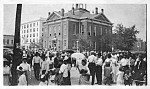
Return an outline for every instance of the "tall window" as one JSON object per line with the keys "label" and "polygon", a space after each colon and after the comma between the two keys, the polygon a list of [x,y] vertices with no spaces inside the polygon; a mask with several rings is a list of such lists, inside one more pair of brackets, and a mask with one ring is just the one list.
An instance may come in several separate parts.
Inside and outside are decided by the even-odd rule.
{"label": "tall window", "polygon": [[30,27],[32,27],[32,24],[30,24]]}
{"label": "tall window", "polygon": [[64,40],[64,46],[66,46],[66,40]]}
{"label": "tall window", "polygon": [[24,30],[24,33],[26,33],[26,30]]}
{"label": "tall window", "polygon": [[32,34],[30,34],[30,37],[32,37]]}
{"label": "tall window", "polygon": [[53,27],[49,26],[49,31],[51,37],[52,28]]}
{"label": "tall window", "polygon": [[32,29],[30,29],[30,32],[32,32]]}
{"label": "tall window", "polygon": [[56,26],[53,27],[54,31],[54,36],[56,36]]}
{"label": "tall window", "polygon": [[76,24],[73,24],[73,34],[76,34]]}
{"label": "tall window", "polygon": [[64,25],[64,35],[68,34],[67,33],[67,27],[65,23]]}
{"label": "tall window", "polygon": [[96,26],[94,26],[94,36],[96,36]]}
{"label": "tall window", "polygon": [[91,35],[92,26],[90,24],[88,34],[90,37]]}
{"label": "tall window", "polygon": [[7,39],[7,44],[9,44],[9,39]]}
{"label": "tall window", "polygon": [[35,23],[33,23],[33,26],[35,26]]}
{"label": "tall window", "polygon": [[58,27],[59,35],[61,35],[60,24]]}
{"label": "tall window", "polygon": [[51,41],[49,41],[49,45],[51,46]]}
{"label": "tall window", "polygon": [[84,33],[84,25],[82,25],[81,32],[82,36]]}
{"label": "tall window", "polygon": [[61,43],[59,39],[58,43],[59,47]]}
{"label": "tall window", "polygon": [[105,29],[105,34],[109,33],[108,32],[108,29],[106,27]]}
{"label": "tall window", "polygon": [[92,44],[91,39],[89,42],[91,48]]}
{"label": "tall window", "polygon": [[35,42],[35,39],[33,39],[33,42]]}
{"label": "tall window", "polygon": [[96,51],[96,42],[95,43],[94,41],[93,46]]}
{"label": "tall window", "polygon": [[5,39],[3,39],[3,43],[5,46]]}
{"label": "tall window", "polygon": [[11,44],[13,44],[13,40],[11,40]]}
{"label": "tall window", "polygon": [[28,23],[27,25],[27,29],[29,27]]}
{"label": "tall window", "polygon": [[37,21],[37,25],[38,27],[38,23]]}
{"label": "tall window", "polygon": [[103,34],[101,25],[100,27],[100,35],[102,35]]}
{"label": "tall window", "polygon": [[26,25],[24,25],[24,30],[26,27]]}
{"label": "tall window", "polygon": [[75,47],[77,47],[77,43],[75,39],[73,42],[73,47],[77,48]]}
{"label": "tall window", "polygon": [[35,32],[35,28],[33,28],[33,32]]}
{"label": "tall window", "polygon": [[33,33],[33,37],[35,37],[35,33]]}

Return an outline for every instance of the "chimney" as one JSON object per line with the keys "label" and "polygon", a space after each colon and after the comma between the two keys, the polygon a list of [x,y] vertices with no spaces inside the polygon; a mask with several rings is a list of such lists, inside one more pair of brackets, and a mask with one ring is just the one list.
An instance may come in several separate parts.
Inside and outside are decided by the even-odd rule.
{"label": "chimney", "polygon": [[72,14],[74,15],[75,14],[74,11],[74,7],[72,7]]}
{"label": "chimney", "polygon": [[50,14],[52,13],[48,12],[48,16],[50,16]]}
{"label": "chimney", "polygon": [[85,10],[86,8],[86,3],[85,5]]}
{"label": "chimney", "polygon": [[76,9],[78,9],[78,4],[76,4]]}
{"label": "chimney", "polygon": [[101,9],[102,15],[104,13],[104,9]]}
{"label": "chimney", "polygon": [[61,12],[62,16],[64,16],[64,9],[62,7]]}
{"label": "chimney", "polygon": [[98,14],[98,8],[96,6],[95,10],[95,14]]}

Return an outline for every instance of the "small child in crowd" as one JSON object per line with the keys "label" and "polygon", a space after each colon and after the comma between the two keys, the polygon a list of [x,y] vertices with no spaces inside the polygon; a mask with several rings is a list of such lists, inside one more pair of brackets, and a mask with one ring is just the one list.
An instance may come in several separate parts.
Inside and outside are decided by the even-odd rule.
{"label": "small child in crowd", "polygon": [[123,77],[124,73],[122,67],[120,67],[118,72],[117,75],[117,85],[123,85],[124,81]]}
{"label": "small child in crowd", "polygon": [[24,72],[22,67],[20,67],[18,68],[19,72],[19,76],[20,75],[18,80],[19,82],[18,81],[18,86],[27,86],[27,82],[25,74],[25,70]]}
{"label": "small child in crowd", "polygon": [[47,81],[45,73],[45,71],[42,71],[42,76],[41,74],[39,86],[46,86],[47,85]]}

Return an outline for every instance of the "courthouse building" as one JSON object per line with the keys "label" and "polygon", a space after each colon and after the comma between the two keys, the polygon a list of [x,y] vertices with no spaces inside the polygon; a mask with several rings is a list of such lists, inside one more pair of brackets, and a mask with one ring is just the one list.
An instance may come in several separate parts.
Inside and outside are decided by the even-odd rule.
{"label": "courthouse building", "polygon": [[[112,24],[104,14],[104,10],[102,8],[100,12],[99,11],[97,7],[96,7],[94,12],[92,13],[86,9],[86,3],[85,5],[81,4],[76,4],[76,6],[74,7],[69,11],[65,13],[65,9],[61,9],[61,11],[55,11],[51,13],[49,11],[49,15],[47,19],[43,24],[44,29],[43,44],[44,48],[50,49],[48,48],[54,48],[57,50],[63,50],[67,49],[78,50],[82,51],[85,50],[106,51],[110,51],[111,49],[111,39],[106,39],[107,41],[104,42],[103,40],[106,36],[110,36],[111,33],[112,35]],[[108,44],[110,45],[107,45]]]}
{"label": "courthouse building", "polygon": [[21,24],[20,36],[21,38],[20,37],[21,46],[25,47],[25,49],[29,49],[31,44],[35,44],[40,43],[38,42],[42,39],[43,33],[43,24],[42,26],[43,22],[43,21],[47,20],[44,18],[40,18],[40,19],[24,23]]}

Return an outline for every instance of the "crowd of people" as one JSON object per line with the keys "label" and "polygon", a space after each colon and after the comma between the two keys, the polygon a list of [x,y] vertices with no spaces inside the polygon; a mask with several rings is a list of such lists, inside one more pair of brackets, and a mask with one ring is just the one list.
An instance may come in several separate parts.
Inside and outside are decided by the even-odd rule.
{"label": "crowd of people", "polygon": [[[40,81],[39,85],[41,86],[46,85],[71,85],[71,70],[74,66],[80,75],[78,83],[80,85],[96,85],[94,84],[103,85],[110,85],[114,84],[119,85],[128,85],[130,86],[135,83],[136,85],[140,85],[147,84],[147,67],[146,56],[140,55],[134,55],[130,53],[97,53],[93,51],[89,52],[84,52],[82,53],[85,57],[81,59],[76,59],[72,57],[71,58],[72,53],[63,51],[64,52],[58,52],[50,50],[48,51],[42,51],[42,50],[34,52],[31,52],[23,50],[22,55],[21,63],[19,63],[16,70],[17,70],[18,78],[18,86],[23,85],[25,86],[30,85],[29,80],[31,79],[31,75],[32,75],[31,71],[34,70],[34,76],[38,82],[39,81]],[[5,61],[4,62],[3,73],[4,81],[4,85],[11,85],[10,83],[11,71],[11,63],[8,58],[9,57],[4,56]]]}

